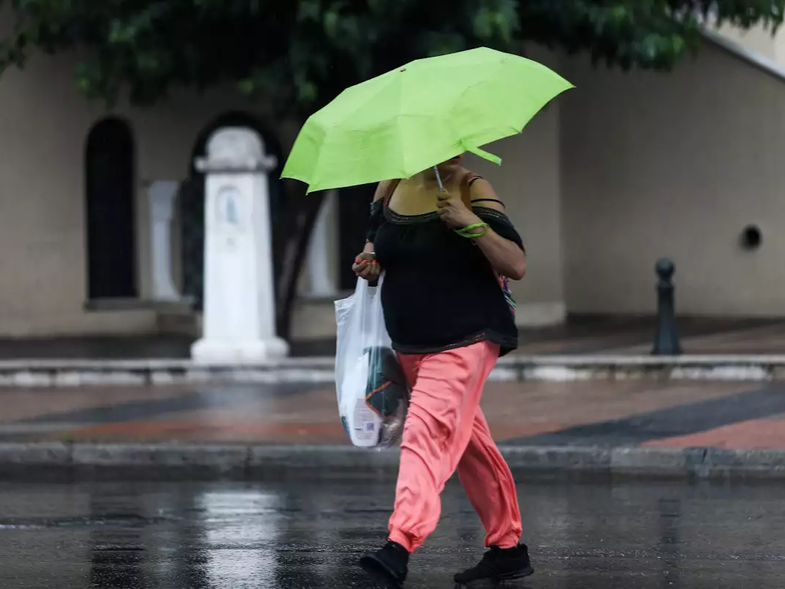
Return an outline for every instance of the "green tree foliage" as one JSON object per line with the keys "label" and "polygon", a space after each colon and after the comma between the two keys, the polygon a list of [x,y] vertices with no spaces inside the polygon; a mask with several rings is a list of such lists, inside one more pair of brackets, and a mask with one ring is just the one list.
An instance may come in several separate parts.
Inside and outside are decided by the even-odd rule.
{"label": "green tree foliage", "polygon": [[263,92],[281,108],[305,114],[334,96],[344,87],[415,58],[484,45],[515,52],[526,39],[572,51],[587,51],[597,60],[627,68],[669,69],[698,42],[701,19],[708,16],[746,28],[762,22],[775,28],[783,21],[783,0],[453,0],[172,0],[0,0],[0,5],[14,22],[13,32],[0,42],[0,71],[10,66],[22,67],[33,52],[55,53],[79,49],[83,56],[76,71],[77,85],[88,97],[113,102],[126,91],[133,104],[146,105],[162,99],[173,86],[200,89],[231,82],[250,96]]}

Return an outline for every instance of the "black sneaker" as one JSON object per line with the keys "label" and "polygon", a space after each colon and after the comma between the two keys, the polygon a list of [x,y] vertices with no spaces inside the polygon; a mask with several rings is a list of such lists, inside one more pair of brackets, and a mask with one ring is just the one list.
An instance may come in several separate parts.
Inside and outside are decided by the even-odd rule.
{"label": "black sneaker", "polygon": [[373,553],[366,555],[360,559],[360,565],[367,572],[377,577],[381,577],[392,583],[394,587],[402,587],[407,575],[408,569],[409,552],[404,547],[397,543],[388,541],[383,548]]}
{"label": "black sneaker", "polygon": [[455,575],[454,579],[457,584],[466,585],[479,581],[489,581],[496,583],[524,578],[534,574],[528,553],[527,545],[520,545],[514,548],[504,549],[497,547],[491,547],[477,566]]}

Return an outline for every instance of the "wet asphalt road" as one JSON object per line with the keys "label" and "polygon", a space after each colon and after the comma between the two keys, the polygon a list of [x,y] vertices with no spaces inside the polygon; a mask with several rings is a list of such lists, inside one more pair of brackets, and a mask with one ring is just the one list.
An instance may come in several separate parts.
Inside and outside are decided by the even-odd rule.
{"label": "wet asphalt road", "polygon": [[[356,558],[382,541],[392,495],[391,482],[356,481],[339,483],[162,483],[0,484],[0,587],[4,589],[41,588],[164,589],[289,589],[376,588],[355,565]],[[624,484],[535,482],[520,486],[526,540],[531,546],[537,574],[521,586],[536,589],[656,589],[779,588],[785,587],[785,505],[782,486],[656,483]],[[421,589],[453,588],[452,573],[481,557],[483,532],[460,487],[451,483],[446,491],[441,525],[426,547],[412,559],[409,587]]]}

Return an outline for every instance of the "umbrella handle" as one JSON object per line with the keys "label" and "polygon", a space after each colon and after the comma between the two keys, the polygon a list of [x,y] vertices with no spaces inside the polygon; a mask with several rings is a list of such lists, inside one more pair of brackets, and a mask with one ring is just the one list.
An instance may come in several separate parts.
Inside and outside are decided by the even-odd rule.
{"label": "umbrella handle", "polygon": [[444,188],[442,180],[437,166],[434,166],[433,168],[435,172],[436,178],[440,193],[444,193]]}

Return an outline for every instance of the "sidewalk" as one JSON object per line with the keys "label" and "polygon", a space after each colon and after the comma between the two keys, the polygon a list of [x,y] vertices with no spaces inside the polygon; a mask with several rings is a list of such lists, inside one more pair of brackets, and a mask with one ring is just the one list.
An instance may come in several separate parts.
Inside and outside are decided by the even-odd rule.
{"label": "sidewalk", "polygon": [[[622,354],[629,355],[650,353],[656,325],[653,317],[585,317],[572,320],[564,326],[521,330],[518,355],[551,354],[575,355],[584,354]],[[0,360],[27,359],[82,359],[105,360],[132,359],[185,359],[190,357],[191,338],[177,336],[140,336],[136,337],[83,337],[0,339]],[[785,354],[785,321],[696,318],[683,317],[677,323],[685,354]],[[335,339],[295,341],[291,344],[293,357],[333,356],[335,352]]]}
{"label": "sidewalk", "polygon": [[[497,441],[509,445],[578,446],[636,446],[643,445],[710,446],[744,449],[785,447],[785,385],[758,386],[754,384],[718,382],[594,381],[572,382],[489,383],[482,406]],[[278,385],[253,386],[76,388],[33,390],[1,389],[0,441],[170,442],[175,441],[223,443],[228,442],[319,445],[348,443],[338,420],[334,389],[328,386]]]}
{"label": "sidewalk", "polygon": [[[19,465],[98,466],[209,466],[224,469],[248,469],[249,461],[269,474],[281,469],[374,470],[380,468],[395,469],[395,453],[358,451],[350,448],[337,418],[333,387],[292,385],[263,385],[251,387],[141,387],[41,389],[0,389],[3,411],[0,417],[0,466]],[[652,475],[707,476],[726,475],[785,476],[785,385],[716,382],[594,381],[561,383],[491,383],[486,389],[483,408],[495,437],[515,468],[555,471],[598,470]]]}
{"label": "sidewalk", "polygon": [[[682,338],[683,355],[676,357],[655,357],[650,354],[652,325],[650,319],[610,320],[606,318],[572,323],[563,327],[522,332],[520,349],[502,359],[494,376],[495,381],[543,381],[636,379],[754,381],[763,382],[785,380],[785,322],[706,320],[681,321],[680,328],[689,335]],[[72,338],[48,340],[0,340],[0,387],[38,387],[150,385],[181,386],[185,385],[239,383],[250,385],[279,383],[330,384],[334,379],[334,342],[294,342],[292,356],[279,362],[256,363],[238,366],[197,364],[189,358],[190,339],[174,337],[137,337],[133,338]]]}
{"label": "sidewalk", "polygon": [[[514,468],[711,476],[732,474],[785,477],[785,322],[682,322],[684,358],[652,358],[649,354],[650,320],[604,323],[604,333],[590,322],[526,334],[519,355],[505,358],[485,392],[483,408],[496,438]],[[351,449],[337,417],[330,356],[294,358],[279,366],[219,367],[195,367],[186,359],[189,340],[169,338],[105,340],[83,339],[0,343],[0,454],[0,466],[130,467],[139,466],[206,466],[239,471],[307,468],[363,470],[395,469],[395,452],[367,452]],[[320,350],[313,348],[295,346],[295,351],[308,357]],[[252,384],[207,384],[239,381]]]}

